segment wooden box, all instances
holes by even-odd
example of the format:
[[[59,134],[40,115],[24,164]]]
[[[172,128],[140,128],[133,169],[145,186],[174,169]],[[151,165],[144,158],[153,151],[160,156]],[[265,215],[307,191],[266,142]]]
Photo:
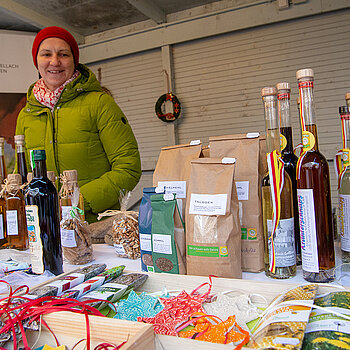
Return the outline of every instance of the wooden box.
[[[95,316],[89,316],[91,346],[90,349],[94,349],[97,344],[104,343],[110,343],[118,345],[124,341],[128,342],[121,347],[121,350],[155,350],[153,326],[149,324],[143,323],[120,320],[105,317]],[[69,350],[81,340],[87,338],[85,315],[65,311],[44,315],[43,319],[48,325],[59,341],[60,345],[66,345]],[[55,347],[55,341],[53,335],[48,331],[46,327],[42,326],[40,334],[34,331],[28,331],[26,332],[29,345],[34,349],[45,344]],[[81,350],[86,349],[86,341],[82,341],[80,344],[74,347],[75,350]],[[12,349],[11,344],[8,344],[8,349]]]

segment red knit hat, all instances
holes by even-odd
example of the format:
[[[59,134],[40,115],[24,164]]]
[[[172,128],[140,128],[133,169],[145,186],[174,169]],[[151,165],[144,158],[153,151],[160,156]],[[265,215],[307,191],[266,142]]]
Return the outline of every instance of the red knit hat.
[[[62,28],[55,26],[50,26],[52,27],[47,27],[41,30],[36,36],[33,43],[32,50],[32,55],[34,64],[36,68],[38,68],[37,63],[37,56],[39,47],[43,40],[53,37],[60,38],[68,43],[72,51],[74,59],[75,67],[77,67],[79,62],[79,50],[78,45],[76,41],[72,35],[66,30]]]

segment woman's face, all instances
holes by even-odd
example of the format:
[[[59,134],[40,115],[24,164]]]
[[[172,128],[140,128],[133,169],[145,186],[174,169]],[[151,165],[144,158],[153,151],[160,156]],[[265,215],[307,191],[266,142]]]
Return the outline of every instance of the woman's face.
[[[54,91],[72,76],[75,70],[74,63],[74,58],[69,44],[65,41],[59,38],[48,38],[43,40],[39,47],[37,59],[38,70],[46,85],[50,90]]]

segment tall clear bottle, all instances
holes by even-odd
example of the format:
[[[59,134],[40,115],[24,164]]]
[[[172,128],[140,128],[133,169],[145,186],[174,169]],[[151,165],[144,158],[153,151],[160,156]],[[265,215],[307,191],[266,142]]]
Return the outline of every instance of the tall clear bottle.
[[[314,101],[314,74],[312,69],[303,69],[296,72],[296,77],[298,81],[300,101],[300,114],[302,134],[303,151],[299,159],[297,173],[298,177],[297,184],[300,229],[302,257],[303,278],[310,282],[329,282],[335,279],[333,274],[335,263],[334,240],[333,232],[331,198],[329,170],[328,164],[324,156],[319,152]]]
[[[7,172],[6,167],[5,156],[4,147],[5,139],[4,137],[0,137],[0,184],[4,183],[4,181],[7,177]]]
[[[262,184],[262,196],[263,218],[265,249],[264,259],[265,263],[265,274],[269,277],[279,279],[285,279],[295,276],[296,272],[296,260],[294,236],[293,196],[291,179],[286,171],[284,171],[284,181],[282,190],[280,193],[280,219],[275,233],[273,235],[273,215],[277,213],[271,193],[270,170],[263,179]],[[268,154],[276,150],[280,153],[280,130],[279,121],[277,113],[277,90],[273,87],[264,87],[261,92],[264,107],[265,117],[267,150]],[[273,265],[276,266],[273,272]]]
[[[15,145],[16,149],[17,165],[17,170],[20,175],[21,175],[22,179],[22,184],[26,183],[27,181],[27,174],[28,174],[26,161],[25,150],[25,144],[24,135],[15,135],[14,138]]]
[[[296,258],[297,265],[301,265],[301,248],[300,243],[299,220],[297,197],[297,189],[296,170],[298,158],[294,153],[292,127],[290,113],[290,84],[287,82],[281,82],[276,85],[277,90],[278,110],[280,124],[281,138],[281,143],[282,159],[284,162],[284,169],[289,174],[292,184],[293,201],[294,227]]]
[[[25,191],[26,201],[26,208],[28,228],[30,235],[30,245],[32,261],[32,268],[34,273],[41,273],[48,270],[57,275],[63,273],[63,266],[61,242],[60,231],[58,194],[56,189],[52,182],[47,178],[46,155],[45,150],[34,150],[31,156],[34,162],[33,167],[33,177],[31,181],[28,185]]]
[[[342,263],[350,263],[350,106],[344,106],[339,108],[340,117],[341,117],[343,153],[342,156],[342,163],[344,171],[341,175],[339,191],[339,228],[341,239]]]
[[[28,235],[26,219],[25,203],[23,194],[20,188],[22,183],[21,175],[17,174],[9,174],[7,178],[6,191],[6,229],[7,235],[8,247],[19,250],[25,250],[29,248],[28,241]]]

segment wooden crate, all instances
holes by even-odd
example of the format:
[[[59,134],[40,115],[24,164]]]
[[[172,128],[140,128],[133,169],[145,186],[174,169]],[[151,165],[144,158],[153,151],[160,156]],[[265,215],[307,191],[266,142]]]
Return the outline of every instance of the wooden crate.
[[[298,286],[299,284],[288,283],[280,281],[276,281],[269,283],[249,280],[218,278],[213,278],[212,292],[235,291],[250,294],[259,294],[265,297],[269,303],[280,293],[290,288]],[[149,273],[149,279],[137,291],[156,292],[161,292],[164,286],[169,291],[180,291],[184,289],[189,293],[203,283],[209,281],[208,277],[181,275],[177,275],[162,273]],[[232,349],[232,345],[217,344],[195,340],[156,334],[155,342],[156,346],[156,350],[177,350],[181,349],[200,350],[223,350]],[[323,293],[340,290],[336,285],[333,287],[326,285],[319,284],[318,293]],[[207,290],[205,287],[199,291],[203,292]],[[244,347],[245,350],[252,349],[248,347]],[[266,306],[262,301],[261,306]],[[350,290],[350,288],[345,289]]]
[[[124,341],[128,342],[121,347],[121,350],[155,350],[153,326],[148,324],[115,319],[97,316],[89,316],[91,344],[91,349],[101,343],[112,343],[118,345]],[[45,315],[44,314],[43,319],[48,325],[59,341],[60,345],[66,345],[69,350],[82,339],[87,338],[85,315],[64,311]],[[52,334],[43,325],[39,337],[39,332],[31,331],[26,332],[29,345],[34,348],[47,344],[53,347],[56,344]],[[83,341],[73,349],[78,350],[86,349],[86,341]],[[8,343],[6,349],[12,349],[12,345]]]

